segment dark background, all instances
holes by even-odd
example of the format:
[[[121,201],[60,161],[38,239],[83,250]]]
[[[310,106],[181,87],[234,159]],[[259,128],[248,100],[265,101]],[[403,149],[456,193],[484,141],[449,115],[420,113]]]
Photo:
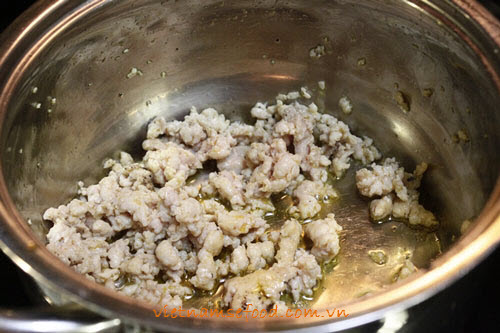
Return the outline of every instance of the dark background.
[[[424,302],[410,309],[408,323],[398,332],[424,332],[428,333],[439,332],[500,332],[500,249],[498,249],[481,264],[463,278],[444,291]],[[25,274],[19,271],[4,254],[0,252],[0,304],[0,308],[24,309],[37,303],[41,304],[36,287]],[[35,2],[31,0],[0,0],[0,32],[6,27],[30,5]],[[500,6],[496,1],[484,0],[480,2],[498,17],[500,18]],[[374,332],[382,325],[378,323],[372,323],[361,328],[360,332]]]

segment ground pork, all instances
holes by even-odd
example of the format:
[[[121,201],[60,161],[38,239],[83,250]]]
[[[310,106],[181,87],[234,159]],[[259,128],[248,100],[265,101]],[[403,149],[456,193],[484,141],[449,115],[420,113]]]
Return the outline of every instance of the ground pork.
[[[311,254],[314,255],[319,262],[327,261],[333,259],[338,253],[340,249],[338,234],[342,229],[342,227],[338,225],[333,213],[329,213],[326,218],[313,221],[304,226],[304,230],[307,237],[312,240],[313,244],[314,244],[311,250]]]
[[[151,303],[172,308],[182,306],[185,299],[199,292],[212,292],[222,286],[222,303],[233,308],[243,307],[250,303],[256,308],[267,308],[278,304],[281,312],[287,305],[279,298],[288,292],[296,302],[303,296],[311,297],[322,275],[321,264],[333,259],[340,251],[339,234],[342,230],[332,214],[320,214],[326,202],[339,196],[333,186],[324,182],[331,176],[340,177],[351,165],[352,159],[369,166],[358,171],[356,178],[360,193],[373,199],[369,208],[373,218],[380,219],[390,215],[408,220],[410,224],[430,226],[438,223],[433,215],[418,203],[418,188],[427,165],[419,165],[413,174],[406,174],[394,159],[387,159],[381,164],[372,163],[382,157],[371,139],[354,135],[346,124],[327,113],[322,113],[312,100],[313,91],[305,87],[297,91],[277,96],[275,103],[258,103],[249,110],[256,122],[252,125],[230,120],[213,108],[199,110],[192,108],[183,120],[168,120],[158,116],[150,122],[142,146],[147,153],[138,161],[122,151],[117,159],[104,162],[109,173],[97,183],[86,186],[80,181],[77,197],[65,205],[47,209],[42,218],[54,223],[47,235],[47,248],[65,263],[88,278],[126,295]],[[265,218],[276,211],[275,197],[289,197],[290,204],[282,221],[271,226]],[[309,251],[300,246],[304,236],[314,244]]]
[[[384,161],[382,165],[373,163],[369,168],[364,168],[357,171],[356,176],[356,184],[361,194],[368,197],[380,197],[371,201],[369,209],[371,218],[376,221],[392,216],[396,218],[407,220],[410,226],[419,226],[429,228],[434,228],[439,224],[433,213],[424,208],[419,202],[419,193],[417,190],[420,186],[422,177],[428,167],[426,163],[418,164],[413,173],[408,173],[398,164],[394,158],[389,158]]]
[[[240,308],[250,304],[257,308],[269,308],[279,303],[282,292],[287,291],[291,292],[295,300],[298,300],[300,296],[305,295],[309,296],[312,295],[312,289],[321,277],[321,269],[315,257],[303,250],[298,248],[302,232],[302,226],[295,220],[289,220],[284,223],[280,233],[280,239],[278,245],[279,249],[275,257],[276,263],[268,269],[260,269],[252,273],[239,277],[232,278],[225,282],[226,293],[223,299],[226,305],[235,308]]]

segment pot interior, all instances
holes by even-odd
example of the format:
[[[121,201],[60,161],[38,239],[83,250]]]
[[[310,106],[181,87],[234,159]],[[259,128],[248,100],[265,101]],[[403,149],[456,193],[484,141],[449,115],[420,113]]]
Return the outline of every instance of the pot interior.
[[[316,89],[318,80],[326,81],[326,93],[315,93],[315,101],[322,109],[347,123],[355,135],[369,135],[386,157],[396,156],[407,170],[424,161],[430,165],[421,188],[423,206],[435,213],[441,224],[435,233],[411,229],[397,221],[376,225],[369,221],[367,203],[355,192],[353,170],[335,185],[344,198],[334,210],[344,230],[338,267],[324,281],[325,290],[318,297],[316,306],[323,307],[350,300],[387,287],[400,248],[412,250],[415,265],[422,269],[429,267],[432,259],[448,249],[461,234],[463,220],[473,220],[482,210],[498,177],[500,158],[498,154],[500,115],[496,108],[500,103],[500,95],[479,54],[496,69],[499,63],[491,42],[463,17],[448,23],[417,6],[403,1],[269,1],[183,1],[123,1],[105,2],[66,22],[60,12],[49,15],[61,30],[48,25],[40,27],[29,55],[16,69],[18,75],[4,112],[1,139],[2,169],[11,197],[39,239],[44,242],[49,226],[41,218],[44,209],[64,203],[75,196],[79,179],[90,185],[104,175],[102,162],[122,150],[131,152],[139,159],[143,154],[141,147],[148,121],[159,114],[171,119],[182,119],[192,106],[216,108],[230,119],[248,121],[251,106],[258,101],[272,101],[277,94],[307,86]],[[382,268],[374,264],[366,254],[374,248],[386,250],[390,261]],[[481,48],[474,50],[449,26],[461,20],[463,28]],[[340,113],[338,99],[346,94],[355,106],[351,115]],[[308,52],[318,45],[325,46],[326,54],[319,59],[311,58]],[[410,106],[409,112],[403,112],[395,97],[400,91]],[[133,68],[139,69],[144,75],[127,77]],[[442,4],[443,10],[451,12],[452,6]]]

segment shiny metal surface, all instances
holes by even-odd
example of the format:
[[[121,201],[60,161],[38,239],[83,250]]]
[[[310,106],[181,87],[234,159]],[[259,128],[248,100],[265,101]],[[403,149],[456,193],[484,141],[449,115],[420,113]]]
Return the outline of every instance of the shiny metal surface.
[[[18,333],[31,332],[74,333],[113,333],[120,332],[120,320],[116,319],[103,320],[97,315],[91,315],[88,311],[51,308],[45,308],[41,309],[32,309],[28,311],[0,311],[0,315],[2,319],[0,322],[0,330],[3,332],[14,332]]]
[[[1,247],[23,269],[47,287],[103,315],[163,330],[237,329],[248,330],[267,329],[333,331],[380,318],[387,309],[399,309],[417,303],[464,274],[496,245],[500,238],[500,184],[497,179],[500,168],[500,114],[496,109],[500,102],[500,25],[474,1],[353,1],[349,0],[279,1],[111,1],[97,0],[80,3],[50,0],[38,2],[0,37],[0,94],[1,148],[0,213],[4,222],[0,228]],[[317,102],[352,127],[355,133],[371,136],[385,155],[398,157],[408,169],[423,160],[431,166],[423,184],[424,204],[436,213],[441,222],[438,247],[434,236],[408,230],[403,224],[394,233],[389,225],[371,225],[363,202],[353,193],[345,193],[346,200],[334,209],[346,231],[339,265],[315,305],[319,310],[344,307],[350,316],[341,320],[324,318],[261,320],[255,321],[181,318],[156,318],[149,306],[117,294],[85,279],[57,260],[44,247],[46,227],[40,217],[45,208],[63,203],[75,194],[77,181],[93,182],[103,175],[100,163],[120,150],[132,150],[138,155],[148,119],[160,114],[179,119],[192,107],[215,106],[232,119],[248,119],[249,107],[258,100],[270,100],[277,94],[306,84],[313,88],[318,80],[326,80],[327,92]],[[400,246],[414,251],[420,271],[403,283],[392,285],[384,281],[393,267],[388,263],[385,274],[367,257],[367,250],[382,248],[395,259]],[[349,117],[338,112],[336,100],[345,93],[353,102],[355,110]],[[326,46],[327,54],[319,59],[309,58],[309,50],[319,44]],[[402,112],[394,98],[401,91],[410,104],[410,112]],[[460,237],[460,227],[465,219],[476,220],[465,236]],[[139,68],[144,75],[126,78],[132,68]],[[457,140],[458,131],[467,133],[467,139]],[[429,260],[442,250],[443,254],[434,260]],[[341,191],[345,184],[336,184]]]

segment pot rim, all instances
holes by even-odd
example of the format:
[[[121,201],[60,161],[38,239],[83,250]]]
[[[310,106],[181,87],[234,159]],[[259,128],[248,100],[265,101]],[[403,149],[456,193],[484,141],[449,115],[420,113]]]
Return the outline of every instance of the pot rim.
[[[325,317],[315,318],[283,318],[260,320],[249,320],[243,327],[241,319],[231,318],[220,319],[200,318],[193,320],[186,318],[155,318],[153,307],[92,282],[70,268],[48,251],[36,237],[16,208],[9,194],[0,164],[0,218],[4,221],[0,226],[0,248],[24,271],[49,288],[64,292],[69,299],[83,305],[91,310],[109,317],[118,317],[125,322],[136,322],[161,329],[172,329],[178,331],[196,331],[202,329],[233,330],[237,329],[254,331],[260,329],[306,331],[327,331],[345,329],[379,319],[389,310],[400,310],[416,304],[435,294],[471,270],[500,243],[500,178],[481,213],[468,233],[432,263],[429,269],[420,271],[407,279],[371,296],[354,300],[337,306],[346,310],[350,317],[329,319],[325,311],[318,312]],[[80,16],[108,3],[106,0],[93,0],[78,4],[65,0],[39,0],[0,35],[0,68],[13,68],[11,72],[4,71],[0,72],[0,126],[2,126],[8,103],[21,76],[22,71],[50,39]],[[500,49],[500,23],[478,3],[472,0],[455,0],[446,2],[458,10],[462,19],[466,19]],[[456,21],[449,20],[439,6],[430,1],[411,0],[407,3],[417,6],[428,15],[443,15],[439,18],[454,31],[468,38],[467,42],[479,56],[500,91],[500,69],[494,67],[484,53]],[[37,36],[37,31],[49,31],[30,44],[29,37]]]

